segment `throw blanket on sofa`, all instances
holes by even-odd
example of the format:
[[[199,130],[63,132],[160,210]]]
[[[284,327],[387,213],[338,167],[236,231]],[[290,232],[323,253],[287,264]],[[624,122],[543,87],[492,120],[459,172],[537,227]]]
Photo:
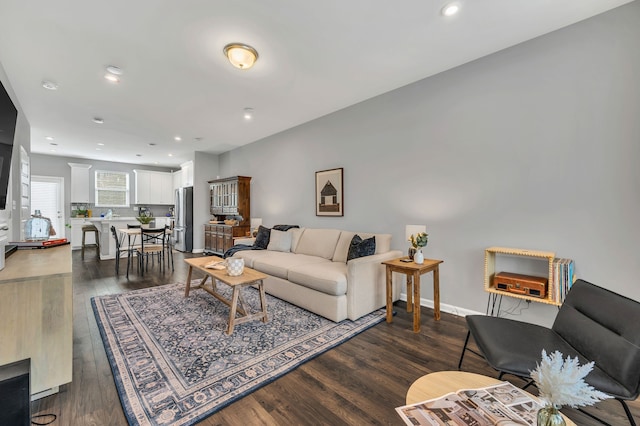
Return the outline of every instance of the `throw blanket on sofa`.
[[[223,254],[223,258],[231,257],[235,253],[239,251],[248,250],[263,250],[263,247],[258,247],[254,245],[236,244],[230,248]],[[285,232],[293,228],[299,228],[299,225],[275,225],[272,229]],[[265,229],[268,231],[268,228]],[[265,243],[268,244],[268,241]]]
[[[240,244],[236,244],[228,249],[223,255],[223,258],[231,257],[234,254],[239,251],[246,250],[263,250],[262,248],[251,245]]]

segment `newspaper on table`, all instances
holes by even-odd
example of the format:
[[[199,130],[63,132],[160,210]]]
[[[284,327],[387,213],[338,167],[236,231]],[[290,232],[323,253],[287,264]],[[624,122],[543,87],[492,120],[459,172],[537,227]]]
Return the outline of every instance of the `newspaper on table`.
[[[518,425],[535,426],[537,413],[542,406],[535,398],[508,382],[504,382],[499,384],[475,389],[465,389],[450,393],[438,398],[395,408],[407,425],[414,426],[424,425],[433,426],[507,426]]]

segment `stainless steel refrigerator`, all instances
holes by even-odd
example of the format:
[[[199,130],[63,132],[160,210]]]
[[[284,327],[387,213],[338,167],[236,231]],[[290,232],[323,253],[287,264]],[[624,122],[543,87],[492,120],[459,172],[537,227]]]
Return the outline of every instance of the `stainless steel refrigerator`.
[[[172,236],[174,247],[177,250],[183,252],[191,252],[193,248],[193,187],[183,187],[175,190],[175,225]]]

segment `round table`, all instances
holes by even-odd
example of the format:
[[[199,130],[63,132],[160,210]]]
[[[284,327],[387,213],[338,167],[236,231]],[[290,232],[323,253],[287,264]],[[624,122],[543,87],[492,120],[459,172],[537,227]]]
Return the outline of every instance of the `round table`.
[[[407,392],[406,399],[406,404],[408,405],[431,399],[437,398],[451,392],[455,392],[461,389],[469,389],[480,388],[498,384],[503,382],[500,380],[479,374],[456,371],[442,371],[428,374],[419,378],[412,384]],[[576,426],[575,423],[563,415],[566,422],[567,426]],[[535,399],[537,399],[534,395],[528,394]]]

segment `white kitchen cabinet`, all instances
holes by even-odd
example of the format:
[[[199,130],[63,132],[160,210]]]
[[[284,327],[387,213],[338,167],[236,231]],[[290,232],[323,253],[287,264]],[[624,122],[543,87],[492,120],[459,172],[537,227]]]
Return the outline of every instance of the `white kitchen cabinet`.
[[[135,193],[134,204],[161,205],[170,205],[174,203],[173,196],[173,178],[172,173],[142,170],[134,170],[135,178]]]
[[[194,182],[194,170],[193,161],[188,161],[181,164],[182,180],[182,187],[188,187],[193,186]]]
[[[179,188],[183,186],[182,183],[182,179],[183,173],[182,175],[182,170],[178,170],[174,172],[173,173],[173,188],[174,190]]]
[[[71,203],[90,203],[90,181],[89,170],[92,166],[88,164],[72,163],[68,163],[71,168],[71,190],[70,199]]]
[[[82,248],[82,227],[85,225],[89,225],[93,223],[88,221],[84,218],[70,218],[71,228],[71,245],[73,250]],[[91,232],[86,234],[85,240],[85,244],[95,244],[95,232]]]
[[[170,205],[174,204],[174,196],[173,181],[173,177],[171,173],[161,173],[159,177],[160,185],[160,204]]]

